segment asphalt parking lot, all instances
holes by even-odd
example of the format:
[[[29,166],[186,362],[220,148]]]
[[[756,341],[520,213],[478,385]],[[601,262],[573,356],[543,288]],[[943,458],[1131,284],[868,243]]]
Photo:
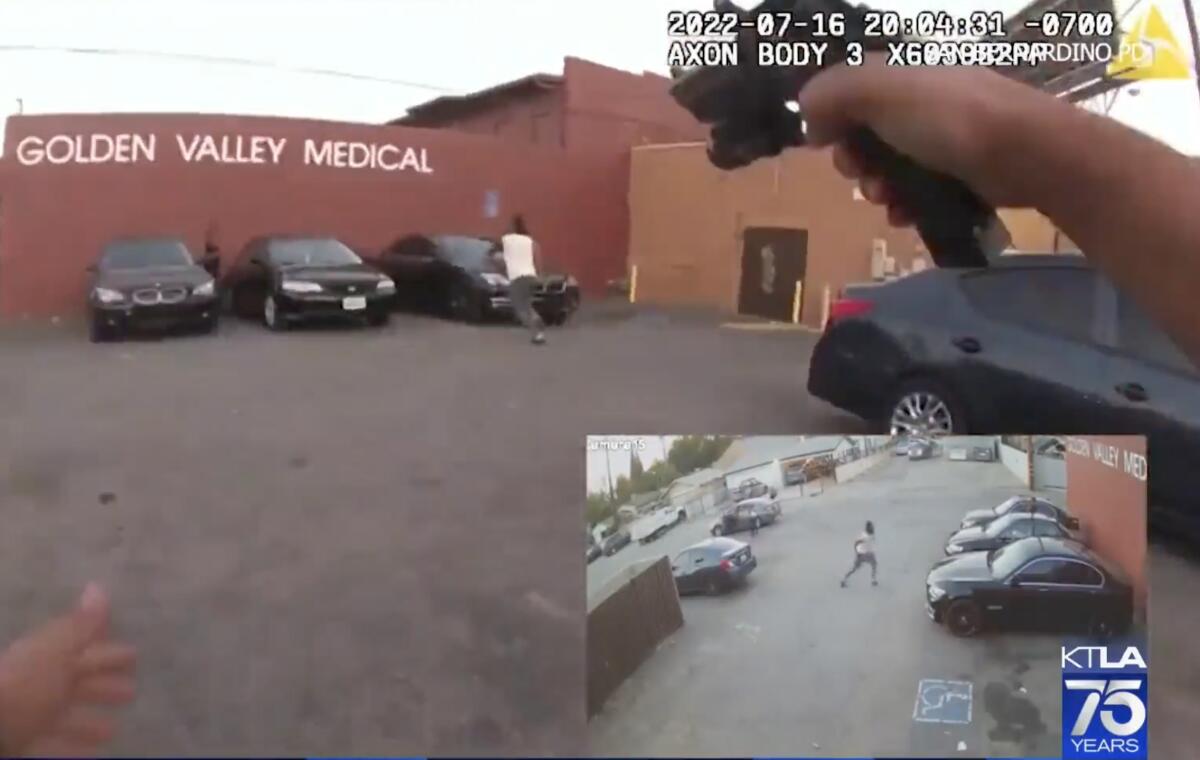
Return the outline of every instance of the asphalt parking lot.
[[[682,600],[685,624],[620,688],[589,727],[593,755],[683,756],[754,754],[758,756],[845,755],[1046,757],[1059,754],[1061,720],[1058,636],[988,635],[972,640],[958,640],[930,621],[924,610],[924,575],[942,554],[944,539],[968,510],[992,506],[1022,488],[1002,465],[889,458],[852,482],[830,487],[820,496],[785,501],[783,521],[749,538],[760,563],[746,588],[718,598],[690,597]],[[872,588],[865,568],[842,590],[837,583],[852,561],[852,542],[868,518],[876,523],[880,585]]]
[[[106,582],[114,595],[117,629],[141,649],[141,696],[128,716],[114,755],[223,755],[574,754],[584,751],[582,496],[586,433],[861,430],[863,425],[806,396],[803,387],[811,333],[725,329],[707,315],[638,311],[620,305],[591,307],[539,349],[515,326],[473,326],[400,315],[385,329],[314,329],[280,335],[227,319],[218,335],[91,345],[81,325],[0,328],[0,643],[67,605],[88,578]]]

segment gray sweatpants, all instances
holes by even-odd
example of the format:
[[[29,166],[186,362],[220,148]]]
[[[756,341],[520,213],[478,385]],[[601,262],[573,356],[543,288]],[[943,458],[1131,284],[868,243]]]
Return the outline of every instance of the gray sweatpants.
[[[544,322],[533,306],[533,295],[537,280],[531,276],[523,276],[510,281],[509,296],[516,317],[531,333],[536,334],[544,331]]]

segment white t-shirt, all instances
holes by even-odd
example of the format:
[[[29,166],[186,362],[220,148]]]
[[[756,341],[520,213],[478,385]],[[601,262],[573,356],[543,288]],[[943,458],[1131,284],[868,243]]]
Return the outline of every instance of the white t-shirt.
[[[858,539],[856,543],[856,549],[859,555],[874,555],[874,537],[871,535],[864,532]]]
[[[511,233],[504,235],[501,239],[503,254],[509,280],[524,276],[537,276],[533,254],[534,242],[532,238],[526,235]]]

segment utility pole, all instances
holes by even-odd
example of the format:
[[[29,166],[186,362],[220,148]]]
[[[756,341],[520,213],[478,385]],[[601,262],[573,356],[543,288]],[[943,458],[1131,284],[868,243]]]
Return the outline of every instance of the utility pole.
[[[1196,70],[1193,75],[1193,79],[1197,87],[1198,94],[1200,94],[1200,30],[1198,30],[1197,22],[1193,5],[1193,0],[1182,0],[1190,34],[1193,53],[1193,58]]]
[[[605,458],[607,467],[608,485],[609,495],[610,501],[615,501],[615,491],[613,483],[611,463],[611,449],[606,447],[605,450]]]

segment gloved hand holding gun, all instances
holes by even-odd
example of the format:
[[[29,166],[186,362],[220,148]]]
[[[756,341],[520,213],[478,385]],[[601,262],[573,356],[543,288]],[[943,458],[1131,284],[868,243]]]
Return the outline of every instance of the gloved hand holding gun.
[[[672,87],[672,96],[701,122],[712,125],[708,157],[721,169],[741,168],[760,158],[776,156],[786,148],[805,144],[803,112],[790,107],[803,87],[824,68],[847,61],[858,64],[869,51],[882,51],[902,38],[866,35],[868,9],[839,0],[767,0],[751,10],[742,11],[727,0],[716,0],[714,9],[753,21],[763,14],[778,14],[777,18],[803,20],[823,15],[828,20],[836,15],[844,20],[844,35],[814,37],[815,24],[794,23],[770,38],[776,42],[828,43],[828,51],[819,65],[781,67],[759,65],[756,47],[760,40],[757,23],[742,24],[738,31],[739,66],[698,68],[684,73]],[[868,175],[881,177],[898,205],[908,213],[936,265],[944,267],[981,267],[1010,244],[1011,238],[993,208],[960,180],[921,165],[894,149],[866,127],[855,127],[842,138],[857,165]]]

